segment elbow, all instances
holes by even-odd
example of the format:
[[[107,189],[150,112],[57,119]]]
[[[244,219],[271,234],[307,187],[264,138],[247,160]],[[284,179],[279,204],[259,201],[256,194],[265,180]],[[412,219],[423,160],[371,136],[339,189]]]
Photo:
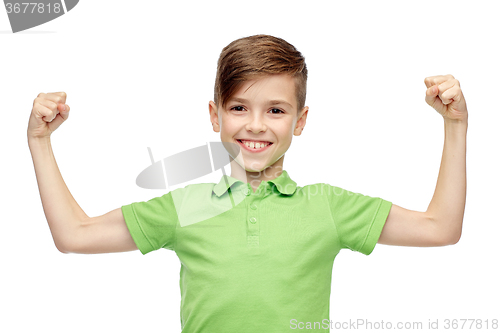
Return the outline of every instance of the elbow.
[[[53,232],[53,237],[54,243],[58,251],[64,254],[73,253],[78,253],[74,251],[78,248],[76,243],[79,227],[74,229],[64,230],[66,232],[61,232],[54,234]],[[81,224],[75,223],[71,223],[75,226],[79,226]]]
[[[64,248],[59,245],[56,244],[56,247],[58,251],[64,254],[66,254],[70,252],[68,251]]]
[[[450,223],[450,221],[445,221],[448,223],[444,223],[437,221],[433,218],[429,218],[432,222],[435,236],[434,240],[435,246],[444,246],[453,245],[458,243],[461,237],[462,229],[462,220],[458,221],[454,223]]]
[[[441,244],[442,242],[442,246],[453,245],[458,243],[461,237],[461,230],[454,232],[448,232],[443,238]]]
[[[59,242],[54,242],[58,251],[62,253],[68,253],[71,252],[67,250],[66,247],[65,247]]]
[[[58,251],[64,254],[66,254],[71,253],[71,252],[67,246],[66,247],[66,243],[59,240],[54,239],[54,242],[56,247]]]
[[[451,239],[451,241],[449,245],[453,245],[458,243],[461,237],[461,231],[456,234],[458,235],[454,235]]]

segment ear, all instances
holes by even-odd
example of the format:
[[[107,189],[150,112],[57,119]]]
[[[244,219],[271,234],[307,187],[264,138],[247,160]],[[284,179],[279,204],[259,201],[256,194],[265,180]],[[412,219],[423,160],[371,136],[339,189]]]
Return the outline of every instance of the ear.
[[[210,121],[211,121],[214,132],[219,132],[220,130],[219,124],[218,121],[218,109],[216,105],[213,101],[209,101],[209,105]]]
[[[309,108],[308,106],[305,106],[302,110],[298,116],[298,117],[294,131],[294,135],[299,136],[301,135],[302,131],[306,124],[306,120]]]

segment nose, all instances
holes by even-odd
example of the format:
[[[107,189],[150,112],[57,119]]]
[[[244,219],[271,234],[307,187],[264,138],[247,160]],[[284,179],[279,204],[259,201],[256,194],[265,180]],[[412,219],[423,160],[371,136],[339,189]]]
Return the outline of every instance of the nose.
[[[265,124],[265,120],[262,114],[258,112],[253,112],[250,116],[246,125],[246,129],[247,131],[251,131],[255,133],[258,133],[267,129],[267,125]]]

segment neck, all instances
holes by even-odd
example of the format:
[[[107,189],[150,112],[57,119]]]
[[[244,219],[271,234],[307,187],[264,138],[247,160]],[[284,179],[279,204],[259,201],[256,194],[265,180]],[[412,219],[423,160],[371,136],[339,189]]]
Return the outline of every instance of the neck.
[[[282,174],[283,169],[283,165],[284,155],[272,165],[260,171],[247,171],[239,164],[235,160],[231,159],[231,174],[230,176],[237,179],[250,184],[254,192],[258,187],[262,181],[268,181],[274,179],[278,177]]]

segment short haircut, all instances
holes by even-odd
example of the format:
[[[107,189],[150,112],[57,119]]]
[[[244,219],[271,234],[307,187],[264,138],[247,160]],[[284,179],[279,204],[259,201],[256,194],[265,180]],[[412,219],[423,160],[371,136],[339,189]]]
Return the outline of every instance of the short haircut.
[[[304,107],[306,98],[307,70],[305,59],[299,51],[292,45],[280,38],[268,35],[261,34],[242,38],[235,40],[226,46],[222,51],[219,58],[214,91],[214,102],[218,105],[224,107],[226,103],[241,86],[246,81],[259,78],[266,75],[277,74],[287,74],[295,78],[295,91],[296,95],[298,112]]]

